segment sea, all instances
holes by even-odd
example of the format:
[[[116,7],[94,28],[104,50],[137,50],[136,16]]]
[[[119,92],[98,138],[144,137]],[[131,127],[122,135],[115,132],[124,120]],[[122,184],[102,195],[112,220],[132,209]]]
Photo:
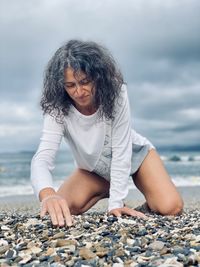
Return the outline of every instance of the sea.
[[[33,195],[33,190],[31,185],[30,176],[30,168],[31,160],[34,154],[34,151],[23,151],[19,152],[14,152],[0,153],[0,197],[10,196],[17,195]],[[180,151],[161,151],[159,153],[167,170],[176,186],[200,186],[200,151]],[[55,168],[52,174],[55,188],[57,190],[64,180],[68,177],[75,167],[73,158],[70,151],[66,150],[60,150],[56,157],[55,164]],[[131,179],[130,178],[129,185],[130,190],[135,188]]]

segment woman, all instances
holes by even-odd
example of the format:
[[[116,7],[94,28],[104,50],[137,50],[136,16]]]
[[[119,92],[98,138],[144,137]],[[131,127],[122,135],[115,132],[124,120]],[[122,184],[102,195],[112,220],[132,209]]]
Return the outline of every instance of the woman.
[[[95,203],[104,198],[109,198],[108,207],[108,213],[119,217],[123,214],[142,217],[146,216],[142,213],[134,210],[124,205],[123,201],[128,193],[128,180],[130,175],[137,188],[143,193],[149,209],[164,215],[175,215],[181,212],[183,207],[183,202],[180,196],[165,169],[162,162],[153,145],[146,139],[131,129],[131,118],[127,93],[127,89],[120,71],[117,67],[112,55],[102,46],[94,42],[87,42],[76,40],[70,40],[56,51],[46,69],[44,81],[44,89],[41,101],[41,106],[44,113],[44,120],[43,133],[39,147],[31,162],[31,179],[34,191],[41,202],[41,218],[48,212],[54,225],[64,226],[65,222],[69,226],[73,224],[71,214],[80,214],[91,208]],[[70,146],[76,163],[76,170],[63,183],[56,192],[53,187],[51,171],[54,167],[54,160],[63,136]]]

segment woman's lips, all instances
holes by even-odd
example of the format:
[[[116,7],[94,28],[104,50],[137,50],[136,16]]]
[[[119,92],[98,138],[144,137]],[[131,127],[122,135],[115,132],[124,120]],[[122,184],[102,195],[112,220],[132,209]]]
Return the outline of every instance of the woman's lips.
[[[78,101],[82,101],[86,99],[89,95],[79,98],[77,98]]]

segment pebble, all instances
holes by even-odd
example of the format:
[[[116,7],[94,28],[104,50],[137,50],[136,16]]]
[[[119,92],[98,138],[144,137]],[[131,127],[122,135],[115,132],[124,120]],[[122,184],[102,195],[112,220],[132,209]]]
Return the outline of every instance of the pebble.
[[[119,220],[118,219],[118,218],[114,216],[109,216],[107,219],[108,222],[113,223]]]
[[[5,255],[7,259],[8,258],[10,259],[16,256],[16,251],[12,249],[8,249],[10,250],[6,251]]]
[[[57,239],[55,245],[55,247],[62,247],[66,246],[71,245],[68,240],[62,239]]]
[[[90,227],[90,223],[87,222],[83,224],[83,228],[85,229],[89,229]]]
[[[96,250],[95,254],[99,257],[101,258],[105,256],[109,253],[109,249],[102,246],[98,246],[97,248],[96,246]]]
[[[99,212],[86,213],[82,215],[74,216],[75,224],[71,227],[64,227],[60,228],[52,225],[48,215],[41,220],[39,214],[30,214],[4,213],[0,214],[0,266],[25,266],[29,267],[34,266],[43,267],[47,266],[52,267],[72,266],[79,267],[89,266],[110,267],[133,267],[156,266],[166,267],[173,266],[200,266],[200,210],[191,210],[183,213],[181,216],[162,216],[148,212],[148,219],[144,220],[140,218],[125,216],[118,218]]]
[[[177,267],[183,267],[183,264],[179,262],[178,262],[176,257],[174,257],[166,259],[166,261],[162,264],[158,266],[163,267],[174,267],[172,266]]]
[[[7,245],[3,245],[1,246],[0,247],[0,255],[4,254],[9,248],[9,246]]]
[[[89,260],[87,259],[92,259],[96,257],[96,254],[91,251],[91,250],[87,248],[84,248],[80,249],[79,253],[80,254],[78,255],[84,259]]]
[[[124,267],[124,264],[122,263],[115,263],[111,266],[114,267]]]
[[[153,250],[157,250],[161,251],[164,247],[165,244],[161,241],[156,241],[158,240],[155,241],[149,245],[149,248]]]
[[[7,240],[1,239],[0,240],[0,247],[3,246],[7,246],[8,244]]]
[[[25,264],[28,263],[31,259],[32,258],[31,255],[25,255],[22,260],[21,260],[17,263],[21,264]]]
[[[60,238],[65,237],[65,233],[63,232],[58,232],[60,233],[55,233],[57,234],[53,235],[52,239],[56,239]]]

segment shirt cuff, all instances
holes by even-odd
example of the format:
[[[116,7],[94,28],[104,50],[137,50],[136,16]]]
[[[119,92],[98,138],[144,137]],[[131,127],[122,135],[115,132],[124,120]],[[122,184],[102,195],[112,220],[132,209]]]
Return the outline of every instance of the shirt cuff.
[[[50,188],[54,189],[53,184],[54,183],[48,182],[50,183],[44,182],[46,183],[39,182],[41,183],[33,183],[32,181],[32,186],[34,193],[39,201],[40,201],[39,196],[40,191],[45,188]]]
[[[108,211],[109,212],[113,209],[121,208],[124,207],[124,203],[123,200],[115,201],[111,201],[109,198]]]

